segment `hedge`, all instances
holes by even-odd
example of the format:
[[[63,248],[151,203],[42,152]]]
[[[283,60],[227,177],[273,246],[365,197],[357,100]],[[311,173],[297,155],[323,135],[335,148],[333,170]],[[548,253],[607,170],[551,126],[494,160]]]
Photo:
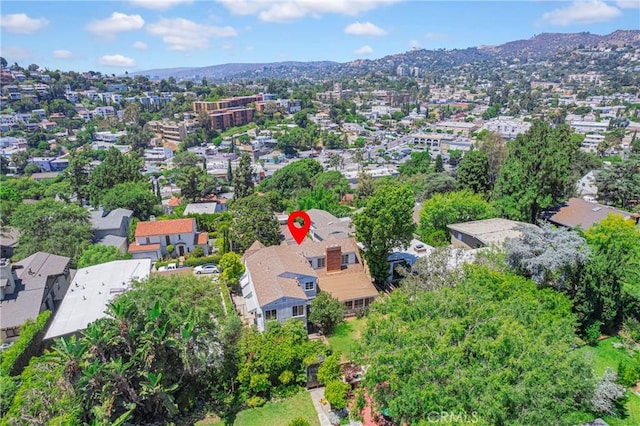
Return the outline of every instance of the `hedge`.
[[[0,365],[0,373],[13,376],[21,374],[22,370],[28,365],[30,358],[37,355],[40,350],[40,346],[51,317],[51,311],[47,310],[38,315],[35,321],[31,320],[27,320],[21,327],[19,336],[12,346],[3,351],[0,355],[2,359]]]
[[[192,267],[210,263],[217,264],[219,263],[221,256],[220,254],[213,254],[213,255],[202,257],[189,257],[184,261],[184,265]]]

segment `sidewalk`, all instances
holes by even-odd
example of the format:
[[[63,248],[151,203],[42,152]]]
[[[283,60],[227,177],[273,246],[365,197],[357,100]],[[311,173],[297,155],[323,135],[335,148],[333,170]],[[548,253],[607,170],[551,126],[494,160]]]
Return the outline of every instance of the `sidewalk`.
[[[313,404],[317,412],[320,422],[320,426],[332,426],[328,416],[329,410],[328,404],[322,404],[321,400],[324,396],[324,386],[319,388],[309,390]]]

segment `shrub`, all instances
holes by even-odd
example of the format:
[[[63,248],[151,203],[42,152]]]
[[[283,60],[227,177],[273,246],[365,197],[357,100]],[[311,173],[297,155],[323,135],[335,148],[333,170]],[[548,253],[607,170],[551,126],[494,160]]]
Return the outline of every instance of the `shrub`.
[[[196,246],[191,252],[190,257],[198,258],[204,256],[204,249],[200,246]]]
[[[52,312],[47,310],[38,315],[35,321],[29,320],[24,323],[21,328],[19,337],[12,346],[2,352],[1,356],[2,360],[0,364],[0,373],[8,375],[19,375],[32,357],[36,355],[45,332]]]
[[[197,266],[209,263],[218,264],[220,260],[221,256],[218,254],[213,254],[213,255],[202,257],[196,257],[190,256],[184,261],[184,265],[191,267]]]
[[[325,359],[325,360],[319,368],[317,374],[318,381],[323,385],[326,385],[334,381],[339,380],[340,376],[340,367],[339,363],[340,359],[340,353],[334,353]]]
[[[618,368],[618,382],[624,386],[628,387],[635,386],[640,378],[640,366],[632,361],[623,360],[619,363]]]
[[[167,245],[166,249],[167,251],[170,255],[173,254],[173,253],[175,249],[174,245],[170,244],[168,245]]]
[[[257,396],[253,396],[247,400],[246,405],[250,408],[254,408],[263,406],[266,402],[264,398]]]
[[[293,381],[294,377],[294,373],[289,370],[285,370],[280,374],[279,379],[280,382],[285,385],[288,384]]]
[[[599,321],[595,321],[595,322],[588,326],[585,331],[585,340],[588,344],[592,345],[596,344],[600,335],[600,329],[603,323]]]
[[[305,419],[301,417],[298,417],[294,419],[287,425],[290,426],[310,426],[310,423]]]
[[[341,410],[347,407],[347,393],[350,388],[348,384],[343,382],[339,380],[335,380],[328,383],[325,388],[324,394],[326,400],[330,403],[332,410]]]
[[[12,377],[4,374],[0,374],[0,417],[4,417],[10,407],[18,388],[18,377]]]

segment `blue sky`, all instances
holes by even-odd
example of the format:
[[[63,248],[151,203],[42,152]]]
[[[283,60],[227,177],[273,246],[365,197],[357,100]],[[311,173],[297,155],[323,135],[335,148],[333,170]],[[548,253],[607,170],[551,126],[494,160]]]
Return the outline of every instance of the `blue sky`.
[[[156,68],[193,67],[236,62],[258,62],[328,60],[344,62],[362,58],[372,59],[409,50],[413,47],[434,48],[462,48],[480,45],[495,45],[509,41],[528,38],[543,32],[588,32],[606,34],[618,29],[640,29],[640,0],[610,1],[599,0],[553,1],[549,0],[515,1],[305,0],[224,0],[20,1],[3,0],[0,7],[0,54],[10,63],[17,62],[24,66],[34,63],[50,69],[85,71],[91,70],[117,74]]]

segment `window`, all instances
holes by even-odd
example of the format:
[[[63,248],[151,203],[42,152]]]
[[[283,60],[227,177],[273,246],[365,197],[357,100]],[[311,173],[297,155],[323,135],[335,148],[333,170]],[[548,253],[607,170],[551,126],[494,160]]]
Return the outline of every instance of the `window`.
[[[358,299],[354,301],[354,309],[356,309],[363,308],[364,304],[364,300],[362,299]]]
[[[151,238],[147,237],[145,239],[145,244],[150,244],[150,239]]]
[[[305,291],[310,291],[314,290],[315,286],[314,287],[314,282],[310,281],[312,282],[306,282],[305,285]]]
[[[346,265],[349,264],[349,255],[347,254],[342,254],[341,259],[341,263],[342,265]]]
[[[304,305],[298,305],[292,307],[292,315],[293,317],[304,316]]]
[[[171,238],[167,235],[168,236],[165,236],[166,245],[170,245],[171,244],[170,239]]]
[[[345,304],[345,308],[349,311],[353,309],[353,301],[348,301],[343,304]]]
[[[325,267],[325,263],[326,259],[323,257],[317,259],[317,267],[319,268],[323,268]]]
[[[277,310],[273,309],[274,310],[269,310],[265,311],[265,320],[276,320],[277,318]]]
[[[19,336],[18,328],[9,328],[7,329],[6,330],[6,334],[7,338]]]

